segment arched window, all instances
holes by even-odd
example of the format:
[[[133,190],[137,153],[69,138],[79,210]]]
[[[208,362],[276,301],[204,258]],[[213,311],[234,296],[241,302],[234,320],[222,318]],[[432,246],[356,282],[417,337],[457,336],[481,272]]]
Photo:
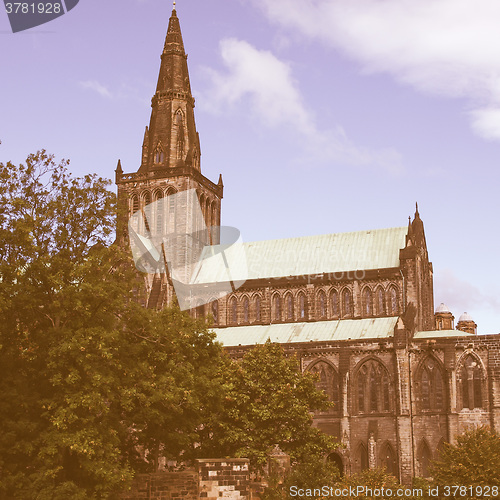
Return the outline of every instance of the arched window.
[[[259,295],[258,294],[255,298],[255,320],[256,322],[260,322],[261,320],[261,300]]]
[[[286,294],[285,302],[286,320],[289,321],[293,321],[294,318],[293,297],[291,293]]]
[[[418,452],[419,474],[420,476],[425,478],[430,476],[430,471],[429,469],[432,458],[432,455],[429,447],[426,441],[422,440],[419,447]]]
[[[211,229],[210,228],[212,224],[211,217],[211,206],[210,201],[207,197],[206,201],[205,212],[205,220],[207,228]]]
[[[139,200],[137,195],[134,195],[132,198],[132,212],[133,214],[139,211]]]
[[[327,313],[327,308],[326,297],[325,292],[321,290],[318,294],[317,299],[317,309],[318,317],[321,319],[326,319]]]
[[[346,288],[343,292],[342,299],[342,308],[343,316],[346,317],[352,316],[352,299],[351,292],[347,289]]]
[[[237,301],[235,297],[232,297],[230,301],[230,308],[229,306],[230,314],[230,323],[234,325],[238,324],[237,323]]]
[[[333,319],[334,318],[338,318],[339,316],[339,305],[338,294],[336,290],[333,290],[330,295],[331,309]]]
[[[154,194],[154,198],[156,201],[155,205],[156,211],[156,234],[160,236],[163,232],[163,216],[164,208],[163,191],[157,190]]]
[[[398,293],[397,289],[393,286],[392,285],[389,291],[389,315],[393,316],[399,314],[399,300]]]
[[[154,158],[154,162],[155,164],[159,164],[164,162],[164,153],[162,148],[161,145],[158,145],[155,151]]]
[[[150,226],[152,219],[151,193],[150,195],[149,191],[145,192],[143,196],[144,204],[144,222],[146,230],[149,232],[151,231]]]
[[[462,396],[462,408],[468,408],[470,409],[483,407],[482,394],[482,384],[483,379],[481,366],[478,360],[472,355],[468,355],[464,361],[460,372],[460,384]]]
[[[168,224],[167,233],[170,234],[175,232],[176,221],[175,198],[175,191],[169,190],[167,193],[168,207],[167,205],[168,211]]]
[[[304,293],[300,292],[298,296],[298,311],[299,319],[304,320],[306,319],[307,313],[307,304],[306,297]]]
[[[250,322],[249,321],[249,301],[248,297],[245,296],[243,300],[243,321],[246,323]]]
[[[280,297],[277,293],[273,298],[272,309],[273,321],[281,321],[281,299]]]
[[[319,379],[316,385],[317,388],[325,392],[329,401],[336,403],[332,411],[338,411],[340,407],[340,401],[339,396],[340,392],[339,387],[339,378],[334,368],[328,363],[324,361],[320,361],[315,363],[310,369],[310,372],[318,375]]]
[[[385,443],[381,448],[380,457],[380,462],[382,466],[386,469],[387,473],[396,477],[398,476],[398,470],[397,465],[396,456],[392,447],[389,443]]]
[[[376,291],[375,304],[376,302],[376,315],[379,316],[384,316],[385,314],[385,302],[384,291],[382,287],[378,287]]]
[[[218,302],[217,300],[213,300],[211,304],[211,310],[215,325],[216,324],[218,323]]]
[[[175,119],[177,138],[177,159],[182,159],[184,155],[184,134],[183,118],[182,111],[179,109],[176,113]]]
[[[380,361],[369,359],[359,369],[357,375],[357,383],[354,385],[357,389],[357,398],[358,412],[363,413],[377,413],[390,411],[391,407],[389,380],[387,371]]]
[[[368,469],[369,465],[368,458],[368,451],[366,446],[362,443],[360,443],[357,449],[356,457],[357,467],[359,471],[362,471]]]
[[[420,368],[420,374],[418,378],[420,386],[420,400],[421,408],[425,410],[440,410],[444,409],[444,382],[441,370],[438,364],[434,358],[428,357],[422,364]]]
[[[333,464],[338,470],[339,474],[342,477],[344,475],[344,471],[343,462],[341,456],[337,453],[332,453],[327,456],[327,461]]]
[[[372,316],[373,312],[372,305],[372,293],[370,289],[371,288],[365,287],[363,291],[362,297],[363,299],[363,315],[366,317]]]

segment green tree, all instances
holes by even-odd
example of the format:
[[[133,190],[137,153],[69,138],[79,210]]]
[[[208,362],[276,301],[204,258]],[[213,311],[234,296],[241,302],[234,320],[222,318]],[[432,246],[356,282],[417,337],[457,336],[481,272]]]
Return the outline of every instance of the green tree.
[[[468,431],[458,437],[456,445],[445,444],[439,459],[431,466],[431,471],[435,485],[442,487],[448,485],[472,486],[475,493],[475,487],[500,487],[500,435],[485,425]],[[476,498],[473,494],[467,498]],[[461,494],[457,494],[455,498],[459,498]],[[485,496],[477,495],[478,499]],[[492,496],[499,496],[497,489],[497,494]]]
[[[218,399],[216,372],[221,350],[206,325],[173,308],[159,314],[140,308],[130,297],[137,286],[137,276],[126,252],[112,243],[116,216],[115,195],[108,190],[108,181],[89,175],[81,179],[72,178],[67,170],[67,162],[55,163],[53,157],[42,151],[29,157],[24,165],[0,164],[0,394],[0,422],[0,497],[44,500],[110,498],[140,470],[153,470],[159,456],[177,459],[189,457],[211,404]]]
[[[265,345],[252,347],[240,361],[232,362],[227,361],[221,368],[221,376],[225,385],[225,396],[218,412],[214,414],[205,429],[205,438],[202,442],[201,452],[209,456],[236,456],[249,458],[254,467],[261,467],[266,462],[268,454],[276,444],[285,452],[289,454],[294,462],[308,462],[314,457],[322,457],[337,447],[333,439],[312,426],[314,411],[325,410],[332,406],[323,391],[316,389],[317,376],[307,372],[300,372],[296,357],[287,357],[281,347],[268,341]]]

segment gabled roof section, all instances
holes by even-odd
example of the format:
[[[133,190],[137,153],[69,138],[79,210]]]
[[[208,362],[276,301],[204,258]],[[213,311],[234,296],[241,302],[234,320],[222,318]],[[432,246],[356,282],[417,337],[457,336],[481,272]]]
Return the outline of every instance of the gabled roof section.
[[[405,247],[407,227],[392,228],[322,235],[244,243],[247,265],[231,267],[233,280],[245,280],[314,275],[390,268],[400,267],[399,251]],[[209,257],[217,248],[206,247],[201,257],[202,261],[199,271],[193,282],[200,283],[217,282],[226,281],[225,268],[211,264]]]
[[[213,329],[217,336],[217,341],[221,342],[225,347],[245,346],[265,343],[268,339],[279,344],[307,342],[360,340],[369,339],[380,339],[393,337],[398,317],[366,319],[310,322],[261,325],[241,326]]]

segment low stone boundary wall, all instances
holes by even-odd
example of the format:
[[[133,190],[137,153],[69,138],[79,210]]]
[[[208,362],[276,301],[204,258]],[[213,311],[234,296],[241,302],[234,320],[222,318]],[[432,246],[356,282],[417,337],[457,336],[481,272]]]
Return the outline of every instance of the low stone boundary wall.
[[[258,500],[264,486],[260,483],[255,483],[250,480],[249,465],[249,459],[241,459],[203,459],[197,460],[196,469],[174,472],[159,472],[151,474],[142,474],[136,477],[130,491],[121,494],[120,500],[217,500],[222,499],[245,500]]]

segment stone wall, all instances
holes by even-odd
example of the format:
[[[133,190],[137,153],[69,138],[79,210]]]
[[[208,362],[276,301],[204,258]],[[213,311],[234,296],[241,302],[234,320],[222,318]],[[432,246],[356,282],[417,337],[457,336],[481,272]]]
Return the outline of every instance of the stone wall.
[[[137,476],[129,492],[121,493],[120,500],[217,500],[221,498],[239,500],[258,500],[264,488],[263,483],[255,483],[250,480],[248,459],[242,458],[238,459],[198,459],[196,469],[176,472],[159,472],[151,474],[144,474]]]

